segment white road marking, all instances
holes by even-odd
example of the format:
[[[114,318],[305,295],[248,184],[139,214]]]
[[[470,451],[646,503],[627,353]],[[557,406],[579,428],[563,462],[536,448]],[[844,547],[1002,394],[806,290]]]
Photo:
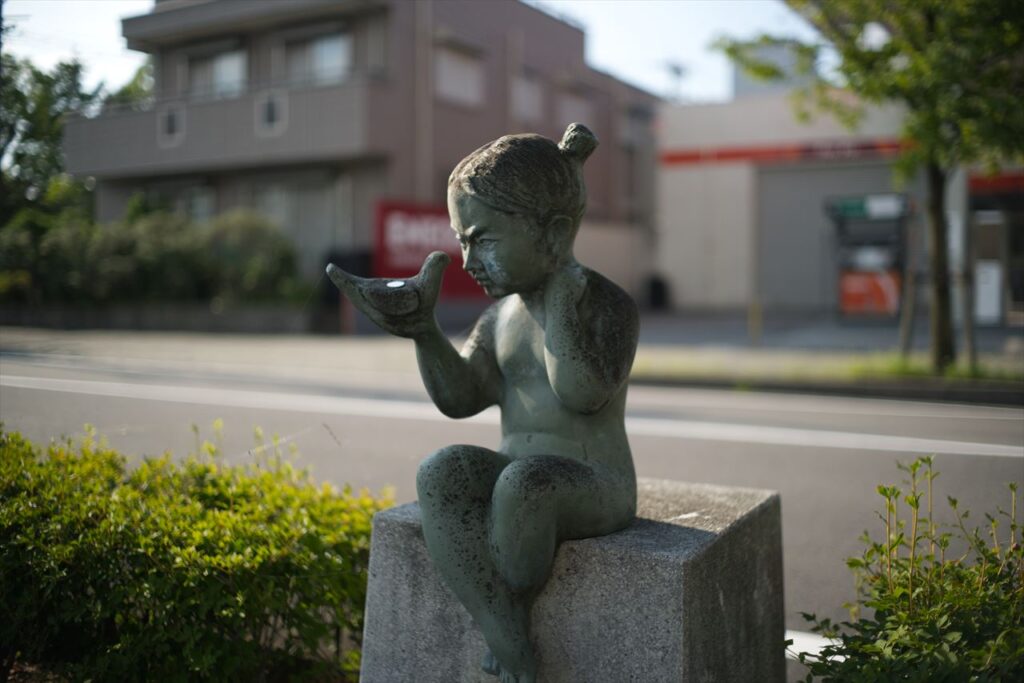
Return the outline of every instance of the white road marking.
[[[7,387],[109,397],[298,412],[313,412],[375,418],[395,418],[431,421],[449,421],[433,405],[423,402],[373,398],[359,398],[191,386],[143,384],[1,375],[0,385]],[[1024,445],[1008,445],[875,434],[791,428],[771,426],[655,418],[627,417],[626,425],[630,435],[818,448],[828,448],[928,454],[948,454],[1024,458]],[[465,422],[493,425],[500,424],[500,413],[495,406]]]
[[[0,386],[88,395],[183,403],[202,404],[296,412],[313,412],[364,417],[396,418],[435,421],[449,421],[430,403],[392,399],[340,397],[336,396],[178,385],[165,385],[0,375]],[[492,408],[465,421],[500,424],[500,414],[497,408]]]

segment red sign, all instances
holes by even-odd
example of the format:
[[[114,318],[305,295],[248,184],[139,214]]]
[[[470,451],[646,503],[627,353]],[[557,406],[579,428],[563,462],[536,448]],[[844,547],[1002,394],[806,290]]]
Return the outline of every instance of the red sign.
[[[452,261],[445,271],[441,293],[442,298],[486,298],[484,291],[462,268],[462,259],[459,244],[451,227],[446,206],[422,205],[403,202],[383,201],[378,203],[376,213],[376,228],[374,258],[374,276],[385,278],[405,278],[416,275],[427,255],[434,251],[443,251],[451,257]]]
[[[840,311],[845,314],[856,314],[895,315],[899,310],[901,275],[897,270],[886,271],[843,271],[840,276]]]

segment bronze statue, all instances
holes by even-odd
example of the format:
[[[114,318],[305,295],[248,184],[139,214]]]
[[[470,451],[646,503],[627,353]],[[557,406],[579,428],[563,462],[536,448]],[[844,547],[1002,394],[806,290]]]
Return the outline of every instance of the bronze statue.
[[[455,237],[460,241],[465,268],[496,302],[481,317],[459,353],[437,326],[434,310],[447,255],[431,253],[418,276],[408,280],[365,280],[328,265],[330,278],[362,311],[386,332],[414,339],[422,378],[432,400],[445,415],[455,418],[469,417],[496,403],[501,409],[502,442],[497,450],[468,445],[451,445],[428,456],[418,469],[417,486],[427,550],[440,575],[470,613],[489,646],[482,667],[505,682],[535,682],[537,665],[529,634],[531,605],[548,577],[560,541],[608,534],[630,525],[636,510],[635,472],[624,425],[627,380],[637,344],[638,316],[634,302],[618,286],[574,260],[573,244],[587,201],[581,166],[598,143],[586,126],[571,124],[559,144],[538,135],[508,135],[485,145],[460,161],[448,180],[448,206]]]

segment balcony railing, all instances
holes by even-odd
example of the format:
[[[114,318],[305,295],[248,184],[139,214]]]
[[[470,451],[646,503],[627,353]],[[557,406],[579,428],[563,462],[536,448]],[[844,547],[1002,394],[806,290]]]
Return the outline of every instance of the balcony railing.
[[[368,88],[374,87],[371,79],[362,78],[334,85],[289,83],[284,87],[264,85],[237,92],[194,93],[184,97],[145,101],[134,104],[109,107],[93,118],[75,118],[67,123],[64,145],[68,170],[75,174],[102,177],[123,177],[204,171],[242,167],[352,158],[368,152],[367,113]]]

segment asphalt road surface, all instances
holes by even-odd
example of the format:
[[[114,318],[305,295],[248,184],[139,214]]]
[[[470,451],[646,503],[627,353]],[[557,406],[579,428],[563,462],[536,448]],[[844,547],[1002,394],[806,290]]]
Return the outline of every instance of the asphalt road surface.
[[[858,538],[865,529],[879,532],[877,484],[901,482],[895,463],[934,453],[941,475],[936,482],[936,501],[953,495],[977,517],[1009,504],[1008,482],[1024,480],[1024,411],[1014,408],[635,386],[630,391],[627,422],[639,476],[778,490],[782,497],[787,629],[807,630],[801,610],[842,620],[847,615],[841,604],[854,598],[853,582],[843,559],[862,550]],[[229,461],[246,462],[254,457],[253,428],[280,436],[283,449],[298,448],[297,463],[310,468],[317,479],[373,489],[394,485],[399,503],[413,500],[417,462],[436,448],[456,442],[495,446],[499,441],[498,414],[493,410],[464,421],[450,421],[433,408],[408,363],[394,371],[368,366],[330,374],[274,372],[274,363],[206,366],[186,360],[123,358],[116,353],[68,354],[43,351],[8,350],[0,355],[0,421],[40,443],[62,435],[81,436],[85,424],[94,425],[115,447],[135,457],[170,450],[181,455],[195,448],[194,424],[205,438],[213,438],[211,423],[224,420],[223,452]]]

